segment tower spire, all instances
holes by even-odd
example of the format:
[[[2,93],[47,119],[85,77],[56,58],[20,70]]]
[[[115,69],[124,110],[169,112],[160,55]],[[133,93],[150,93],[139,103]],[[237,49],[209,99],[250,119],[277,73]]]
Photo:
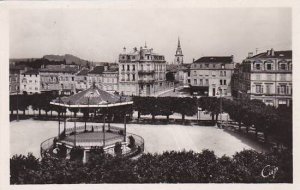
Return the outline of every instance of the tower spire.
[[[178,36],[178,48],[181,48],[180,42],[180,38]]]
[[[147,45],[145,40],[145,48],[147,48]]]

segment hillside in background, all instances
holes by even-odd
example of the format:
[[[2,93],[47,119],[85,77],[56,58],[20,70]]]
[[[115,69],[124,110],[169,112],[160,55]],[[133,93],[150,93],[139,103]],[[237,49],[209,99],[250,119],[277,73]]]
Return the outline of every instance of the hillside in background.
[[[75,63],[77,65],[86,66],[86,65],[88,61],[86,60],[84,60],[73,55],[69,54],[64,54],[66,55],[47,55],[43,56],[43,59],[46,59],[50,61],[60,62],[61,61],[65,61],[67,65],[68,64]]]

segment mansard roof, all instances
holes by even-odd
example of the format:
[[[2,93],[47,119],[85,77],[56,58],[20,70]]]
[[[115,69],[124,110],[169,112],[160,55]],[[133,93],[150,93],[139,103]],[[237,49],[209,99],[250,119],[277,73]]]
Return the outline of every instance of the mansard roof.
[[[232,63],[233,61],[233,57],[231,56],[204,56],[206,57],[202,57],[195,61],[194,63]]]

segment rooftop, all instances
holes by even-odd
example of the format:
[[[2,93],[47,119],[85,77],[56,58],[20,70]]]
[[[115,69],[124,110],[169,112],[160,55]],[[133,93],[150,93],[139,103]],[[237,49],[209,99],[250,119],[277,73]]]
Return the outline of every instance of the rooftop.
[[[233,56],[204,56],[206,57],[202,57],[195,61],[193,62],[196,63],[232,63],[233,61]]]
[[[255,55],[247,59],[258,58],[279,58],[288,59],[292,59],[292,50],[279,51],[275,51],[273,49],[269,50],[265,52]]]
[[[39,74],[39,71],[37,70],[29,70],[25,72],[22,74],[29,75],[35,75]]]
[[[93,70],[88,73],[90,74],[102,74],[104,70],[104,66],[96,66],[96,68],[95,66]]]

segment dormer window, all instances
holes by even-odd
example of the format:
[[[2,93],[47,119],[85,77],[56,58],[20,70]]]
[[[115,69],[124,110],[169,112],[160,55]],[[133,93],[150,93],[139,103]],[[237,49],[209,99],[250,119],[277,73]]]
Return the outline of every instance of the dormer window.
[[[281,70],[286,70],[286,64],[281,64],[280,67]]]
[[[260,64],[256,64],[255,66],[256,70],[261,70],[261,65]]]

